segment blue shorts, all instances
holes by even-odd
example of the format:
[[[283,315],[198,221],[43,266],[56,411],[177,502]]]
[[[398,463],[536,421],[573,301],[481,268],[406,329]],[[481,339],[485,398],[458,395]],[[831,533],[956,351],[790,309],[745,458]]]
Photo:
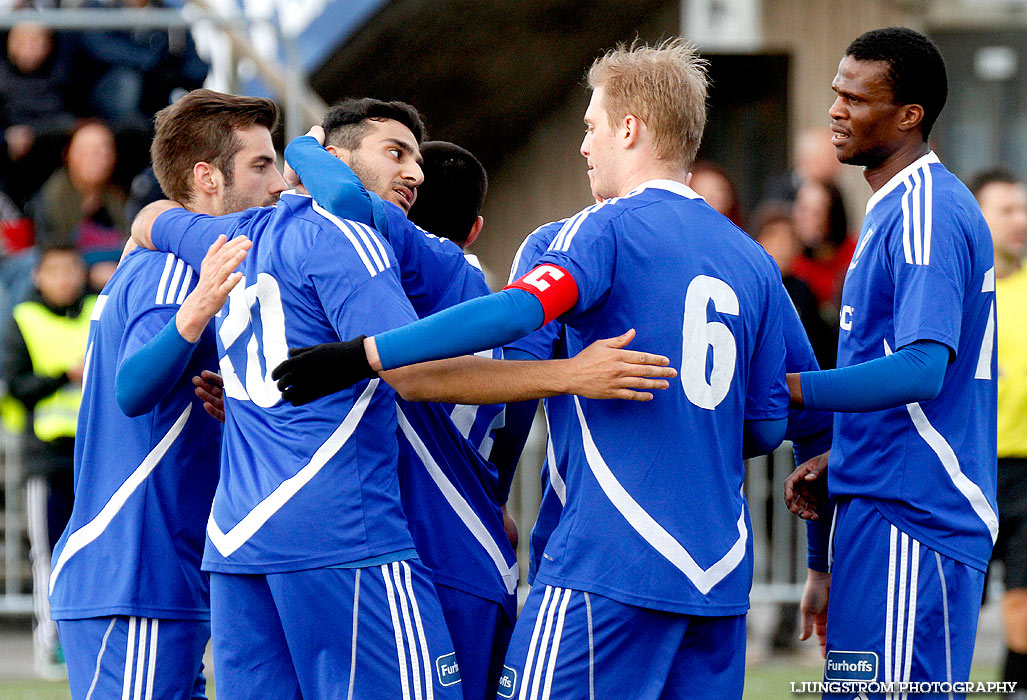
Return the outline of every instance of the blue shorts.
[[[461,700],[461,674],[436,594],[423,565],[417,559],[364,568],[323,568],[279,574],[248,575],[211,573],[212,630],[216,688],[218,700],[261,699],[298,700],[394,698],[398,700]]]
[[[825,680],[928,681],[942,682],[967,681],[970,671],[985,573],[940,554],[893,526],[867,499],[853,499],[839,503],[833,540],[832,584],[828,610]],[[965,696],[944,694],[916,694],[920,698]],[[851,698],[855,693],[824,695],[824,697]],[[872,699],[884,694],[868,694]]]
[[[74,700],[98,700],[102,698],[125,698],[184,700],[205,700],[206,681],[203,672],[202,658],[210,633],[210,624],[205,620],[180,620],[117,616],[57,621],[58,631],[66,661],[71,695]]]
[[[555,587],[533,586],[515,627],[500,683],[497,698],[524,700],[588,700],[622,698],[637,700],[668,700],[702,698],[725,700],[742,697],[745,651],[745,616],[701,617],[635,607],[596,594]]]
[[[436,588],[458,661],[464,697],[468,699],[489,698],[495,695],[513,627],[503,607],[498,603],[436,583]]]

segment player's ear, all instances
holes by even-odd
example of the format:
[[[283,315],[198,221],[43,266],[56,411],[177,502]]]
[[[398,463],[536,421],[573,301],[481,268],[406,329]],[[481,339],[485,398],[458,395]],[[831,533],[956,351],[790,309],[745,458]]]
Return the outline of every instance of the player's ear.
[[[193,173],[193,187],[199,192],[210,195],[214,195],[218,192],[222,177],[220,171],[214,166],[209,163],[201,161],[194,164]]]
[[[480,214],[472,225],[469,233],[463,247],[465,248],[473,244],[480,234],[484,224],[484,219]]]
[[[903,107],[900,113],[900,120],[898,125],[899,131],[907,131],[919,128],[922,123],[924,115],[924,110],[922,106],[918,104],[911,104]]]
[[[627,148],[631,148],[636,145],[641,135],[641,131],[645,126],[643,122],[634,115],[628,113],[622,120],[620,132],[622,145]]]
[[[341,160],[346,160],[345,155],[348,155],[348,151],[346,149],[342,149],[334,145],[330,144],[324,147],[327,151],[337,158]]]

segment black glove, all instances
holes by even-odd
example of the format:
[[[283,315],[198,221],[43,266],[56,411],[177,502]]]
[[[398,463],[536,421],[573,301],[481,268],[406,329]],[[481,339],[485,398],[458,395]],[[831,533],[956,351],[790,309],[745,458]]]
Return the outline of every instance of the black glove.
[[[329,343],[299,348],[289,348],[290,359],[285,360],[273,370],[272,377],[285,400],[296,406],[303,405],[322,397],[348,388],[364,379],[377,377],[377,373],[370,367],[363,345],[366,336],[362,335],[349,341]]]

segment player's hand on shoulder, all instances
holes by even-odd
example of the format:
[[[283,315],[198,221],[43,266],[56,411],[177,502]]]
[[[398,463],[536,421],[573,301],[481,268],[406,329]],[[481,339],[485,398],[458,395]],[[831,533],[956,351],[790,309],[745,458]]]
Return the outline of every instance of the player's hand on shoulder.
[[[570,370],[567,377],[570,384],[567,393],[594,399],[620,399],[646,401],[653,399],[651,391],[669,388],[668,380],[677,376],[677,371],[670,367],[668,357],[641,351],[624,349],[636,336],[633,328],[620,336],[594,342],[574,357],[567,360]]]
[[[298,174],[286,159],[283,175],[286,184],[291,188],[306,193],[306,191]],[[326,134],[323,128],[319,125],[313,125],[304,136],[313,137],[319,144],[324,145],[326,138]]]
[[[803,519],[812,520],[818,520],[818,508],[826,504],[828,500],[826,472],[828,464],[830,452],[828,451],[809,460],[800,465],[786,478],[784,486],[784,499],[789,510]]]
[[[298,348],[289,348],[289,357],[273,370],[272,375],[284,400],[296,406],[303,405],[328,395],[349,388],[361,380],[378,376],[370,367],[364,347],[364,335],[351,340]]]

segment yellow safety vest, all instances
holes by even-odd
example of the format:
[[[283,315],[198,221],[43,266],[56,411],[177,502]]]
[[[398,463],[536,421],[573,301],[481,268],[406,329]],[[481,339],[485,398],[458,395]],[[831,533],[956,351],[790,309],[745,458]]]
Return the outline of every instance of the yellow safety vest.
[[[1024,315],[1027,311],[1027,265],[1011,275],[996,280],[997,318],[997,354],[998,374],[997,385],[998,407],[997,436],[998,457],[1027,457],[1027,332],[1024,327]]]
[[[41,303],[34,301],[23,302],[14,308],[13,314],[23,337],[36,374],[57,377],[81,362],[86,350],[91,313],[96,300],[96,296],[88,296],[84,301],[81,313],[76,317],[56,316]],[[34,409],[33,428],[37,437],[45,443],[61,437],[74,437],[81,400],[81,384],[69,383],[37,403]]]

